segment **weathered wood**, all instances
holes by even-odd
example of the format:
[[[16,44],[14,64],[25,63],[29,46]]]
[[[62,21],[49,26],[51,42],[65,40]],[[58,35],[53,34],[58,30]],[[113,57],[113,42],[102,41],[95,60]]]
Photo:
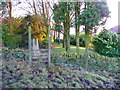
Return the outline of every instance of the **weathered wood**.
[[[33,53],[32,59],[33,59],[33,63],[36,64],[40,64],[44,63],[44,64],[48,63],[48,50],[44,49],[36,49],[32,51],[34,53],[35,52],[37,53],[34,55]],[[40,52],[36,52],[37,51],[38,51]]]
[[[50,68],[51,56],[51,44],[50,31],[50,26],[49,24],[48,31],[48,64]]]
[[[41,56],[40,58],[45,59],[43,58],[48,58],[48,56]]]
[[[28,41],[29,47],[29,64],[31,67],[32,57],[31,48],[32,50],[31,46],[32,48],[31,43],[31,27],[29,25],[28,30],[28,39],[29,43]]]
[[[34,64],[37,63],[37,64],[41,62],[45,63],[44,62],[50,62],[50,53],[49,50],[46,50],[46,49],[39,49],[38,39],[36,38],[36,39],[33,39],[33,44],[32,44],[33,46],[32,46],[32,50],[29,49],[29,54],[31,54],[32,57],[32,60],[29,60],[29,63],[30,63],[30,61],[31,61],[32,63],[34,63]],[[32,38],[29,36],[29,38]],[[30,42],[29,42],[29,45],[30,45]],[[28,58],[31,59],[30,57]],[[49,45],[51,45],[49,44]],[[30,31],[29,31],[30,32]],[[49,37],[50,38],[50,37]],[[30,40],[30,39],[29,39]],[[50,47],[49,47],[50,48]],[[29,55],[30,56],[30,55]]]
[[[48,53],[42,53],[38,54],[42,56],[43,55],[48,55]]]

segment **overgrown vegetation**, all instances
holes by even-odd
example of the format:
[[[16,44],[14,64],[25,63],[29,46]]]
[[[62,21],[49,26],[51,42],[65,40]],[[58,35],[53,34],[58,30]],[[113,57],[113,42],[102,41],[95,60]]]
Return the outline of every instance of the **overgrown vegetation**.
[[[15,59],[19,61],[24,61],[28,60],[28,51],[27,50],[17,49],[19,48],[14,49],[10,49],[5,47],[2,47],[2,58],[4,61],[9,60]]]
[[[98,54],[93,54],[89,52],[89,59],[90,57],[89,61],[88,70],[103,71],[104,71],[104,70],[109,72],[112,73],[116,74],[116,72],[118,76],[119,70],[120,58],[111,58],[106,56],[102,56]],[[79,54],[79,55],[76,53],[69,53],[63,52],[65,53],[57,54],[53,54],[52,58],[52,62],[54,63],[61,64],[69,65],[75,67],[80,67],[85,68],[85,61],[86,57],[85,56],[87,55],[83,54]]]
[[[49,68],[45,66],[37,67],[36,66],[28,67],[26,62],[17,62],[14,60],[7,62],[3,62],[2,75],[2,84],[3,88],[87,88],[117,88],[119,87],[117,79],[113,79],[108,73],[104,72],[102,74],[100,73],[92,72],[82,71],[78,68],[73,68],[68,66],[60,65],[51,65],[51,67]]]
[[[3,43],[6,48],[0,48],[2,51],[2,70],[1,68],[2,74],[2,88],[120,88],[120,84],[119,82],[120,78],[119,74],[120,68],[119,66],[120,62],[120,36],[112,32],[105,31],[101,32],[97,37],[96,35],[93,42],[95,51],[91,48],[88,48],[92,33],[96,32],[99,26],[105,25],[110,13],[106,2],[60,2],[51,4],[48,2],[41,2],[41,0],[34,0],[30,1],[24,0],[29,7],[28,11],[27,16],[19,18],[14,18],[12,15],[12,7],[13,9],[11,0],[8,2],[0,2],[0,8],[3,17],[1,18],[2,22],[2,33]],[[43,51],[40,52],[41,55],[34,55],[40,58],[32,58],[32,62],[28,56],[28,50],[25,50],[29,43],[29,49],[32,48],[29,41],[31,36],[34,38],[38,38],[39,42],[40,49],[43,48],[48,48],[45,52]],[[54,45],[52,47],[52,59],[50,62],[50,57],[51,43],[49,43],[54,41],[53,38],[60,44],[63,43],[63,48],[56,49]],[[75,28],[76,36],[71,36],[71,44],[76,46],[76,48],[71,48],[70,41],[70,30],[71,26]],[[85,31],[85,34],[79,34],[80,30],[80,26],[83,26],[83,30]],[[36,50],[30,50],[29,56],[34,53],[38,54]],[[29,33],[29,40],[28,39],[28,26],[31,27],[31,35]],[[42,58],[47,59],[47,51],[48,51],[48,61],[42,61]],[[63,40],[60,40],[60,34],[63,34]],[[16,2],[16,6],[23,2]],[[20,49],[21,47],[25,49],[24,50]],[[26,10],[26,8],[24,9],[22,5],[22,9]],[[31,61],[31,63],[27,64]],[[51,42],[50,40],[51,37]]]
[[[14,30],[19,27],[17,26],[10,27],[9,25],[5,26],[7,25],[2,25],[2,32],[1,30],[2,36],[2,40],[5,46],[9,47],[10,48],[15,48],[19,47],[21,40],[22,39],[20,35],[18,34],[19,30]],[[6,20],[3,22],[7,22],[10,20]],[[15,22],[14,18],[13,21]]]
[[[103,55],[111,57],[120,57],[120,35],[119,35],[114,32],[105,30],[103,31],[98,35],[94,37],[94,41],[93,42],[96,53],[97,52]]]
[[[85,47],[85,33],[80,33],[79,38],[79,46],[84,47]],[[76,45],[76,36],[75,35],[71,35],[70,38],[70,44],[72,45]],[[91,42],[93,38],[90,34],[89,37],[89,42],[90,40],[89,45],[91,45],[90,41]]]

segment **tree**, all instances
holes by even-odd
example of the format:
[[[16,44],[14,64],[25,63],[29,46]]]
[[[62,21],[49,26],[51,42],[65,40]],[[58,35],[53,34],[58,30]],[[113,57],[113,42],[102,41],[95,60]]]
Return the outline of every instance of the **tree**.
[[[22,43],[21,46],[24,47],[22,46],[27,46],[28,42],[28,23],[31,24],[32,36],[34,38],[38,38],[39,41],[42,41],[44,39],[42,38],[47,38],[46,34],[47,36],[47,30],[44,24],[44,20],[42,19],[43,18],[38,15],[31,15],[33,16],[28,15],[28,16],[24,18],[21,22],[20,29],[21,31],[19,33],[22,37],[23,38],[21,42]]]
[[[54,31],[58,33],[57,35],[57,39],[56,39],[59,45],[60,43],[60,32],[61,34],[63,30],[63,26],[58,23],[59,24],[55,24],[55,26]]]
[[[71,19],[71,13],[70,13],[72,9],[72,6],[73,4],[69,2],[59,2],[57,6],[57,4],[54,4],[54,8],[53,12],[54,10],[54,15],[53,20],[54,18],[55,23],[62,23],[62,24],[64,28],[64,38],[63,41],[64,39],[64,44],[67,52],[70,52],[70,33]]]
[[[3,1],[1,1],[0,4],[0,9],[2,12],[1,17],[4,17],[2,18],[7,17],[12,18],[12,1],[10,0],[9,1],[8,3],[7,0]]]
[[[81,3],[80,2],[76,2],[75,9],[75,25],[76,37],[76,53],[80,54],[79,53],[79,35],[80,29],[80,25],[81,24],[77,23],[78,22],[78,18],[80,14],[80,9]]]
[[[2,35],[3,39],[3,42],[5,45],[11,47],[9,48],[14,48],[19,46],[19,43],[21,39],[19,35],[17,34],[19,30],[18,29],[19,25],[20,21],[19,23],[20,20],[17,18],[13,18],[12,15],[12,9],[14,6],[13,7],[13,2],[10,0],[9,1],[9,2],[6,0],[2,1],[0,3],[0,9],[2,13],[1,16],[2,20],[2,24],[3,30],[2,28],[3,32],[3,37]],[[19,4],[18,1],[15,6]]]
[[[9,6],[9,17],[12,18],[12,4],[11,0],[8,2]]]
[[[21,39],[20,35],[18,34],[20,30],[19,28],[20,24],[22,18],[8,18],[10,19],[5,19],[2,24],[2,37],[4,45],[8,47],[13,48],[19,47],[19,46]]]
[[[41,0],[32,0],[32,2],[29,1],[31,0],[25,0],[25,4],[27,1],[28,6],[29,4],[29,9],[27,10],[26,8],[22,7],[20,8],[23,9],[26,11],[26,9],[28,13],[26,14],[30,15],[34,15],[35,14],[40,16],[41,17],[42,17],[44,24],[45,29],[46,27],[47,34],[46,32],[46,37],[48,37],[48,63],[50,67],[50,59],[51,55],[50,57],[51,51],[51,47],[50,40],[51,42],[50,33],[50,28],[52,27],[51,24],[52,23],[51,19],[52,13],[50,13],[50,10],[52,10],[51,4],[46,0],[45,1]]]
[[[2,12],[0,16],[1,16],[1,18],[5,16],[7,13],[7,7],[8,3],[6,2],[0,2],[0,9]]]
[[[88,51],[89,37],[90,34],[95,32],[97,29],[96,27],[102,25],[104,25],[106,21],[109,16],[109,12],[110,13],[106,3],[104,2],[84,2],[85,7],[84,8],[84,9],[81,13],[78,18],[78,22],[76,23],[79,23],[84,26],[85,34],[86,41],[85,45],[86,51],[86,67],[87,69],[88,59]]]
[[[28,15],[32,15],[30,16],[34,15],[38,15],[43,18],[44,22],[44,26],[46,26],[47,30],[47,34],[48,32],[49,23],[52,21],[49,21],[49,18],[51,18],[50,14],[51,16],[50,9],[52,9],[51,4],[46,0],[45,1],[41,0],[31,0],[33,1],[29,0],[25,0],[25,1],[22,2],[27,4],[25,5],[28,7],[21,7],[19,8],[25,11],[26,11],[27,16]]]

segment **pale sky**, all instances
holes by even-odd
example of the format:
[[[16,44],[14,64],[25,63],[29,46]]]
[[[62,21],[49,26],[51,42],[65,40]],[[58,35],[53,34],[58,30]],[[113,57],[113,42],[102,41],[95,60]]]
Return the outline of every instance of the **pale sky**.
[[[109,9],[111,13],[110,14],[111,18],[109,18],[105,26],[106,26],[107,29],[109,29],[115,26],[116,25],[118,25],[118,3],[120,0],[107,0],[107,2]],[[24,7],[28,7],[24,4],[26,3],[23,3],[18,5],[14,8],[13,9],[13,16],[17,17],[22,16],[26,13],[26,12],[20,9],[17,9],[22,6]],[[19,1],[23,1],[25,0],[21,0]],[[57,0],[53,0],[55,1]],[[18,0],[16,0],[16,1],[17,1]]]
[[[111,18],[109,18],[106,24],[106,28],[110,29],[111,28],[115,26],[116,25],[118,25],[118,3],[120,0],[107,0],[107,2],[109,9],[111,13],[111,15],[110,13]]]

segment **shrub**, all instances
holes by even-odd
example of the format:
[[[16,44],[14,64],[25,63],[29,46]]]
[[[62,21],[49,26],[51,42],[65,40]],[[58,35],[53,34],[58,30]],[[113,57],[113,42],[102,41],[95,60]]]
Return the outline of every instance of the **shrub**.
[[[85,33],[80,33],[79,38],[79,46],[84,47],[85,47]],[[76,45],[76,36],[75,35],[71,35],[70,38],[70,44],[72,45]],[[92,41],[92,36],[89,36],[90,42]],[[91,45],[91,43],[88,44]]]
[[[16,34],[18,33],[12,32],[12,34],[9,30],[8,26],[2,26],[2,38],[3,42],[5,45],[6,46],[10,48],[14,48],[19,47],[19,46],[21,39],[20,35]]]
[[[120,36],[117,34],[111,31],[103,30],[105,31],[102,31],[99,35],[95,36],[93,42],[96,53],[97,52],[103,55],[111,57],[120,57],[120,52],[119,54],[120,50]]]
[[[12,50],[6,47],[2,47],[2,56],[3,60],[12,60],[14,58],[15,59],[24,60],[28,60],[28,51],[26,51],[21,49],[15,48],[17,49],[12,49]]]
[[[46,48],[44,49],[48,48],[48,42],[47,38],[43,38],[45,39],[40,42],[39,43],[39,47],[42,48]]]
[[[88,70],[103,71],[105,70],[106,71],[117,75],[118,74],[120,69],[119,68],[120,60],[119,56],[118,58],[109,57],[101,55],[97,53],[96,54],[90,53],[88,55],[89,59],[88,64]],[[57,64],[61,64],[70,66],[75,67],[80,67],[85,68],[86,66],[86,54],[79,54],[71,52],[71,53],[64,52],[60,54],[52,54],[52,61],[50,62]]]
[[[51,43],[57,42],[55,43],[59,43],[59,39],[58,38],[54,40],[55,41]],[[60,39],[60,43],[63,43],[63,41],[64,40]]]
[[[85,47],[85,33],[81,33],[79,37],[79,46]]]
[[[72,45],[76,45],[76,38],[74,34],[73,33],[70,37],[70,44]]]
[[[14,48],[18,47],[20,42],[20,38],[19,35],[11,34],[13,35],[7,35],[5,39],[4,40],[5,45],[10,48]]]

